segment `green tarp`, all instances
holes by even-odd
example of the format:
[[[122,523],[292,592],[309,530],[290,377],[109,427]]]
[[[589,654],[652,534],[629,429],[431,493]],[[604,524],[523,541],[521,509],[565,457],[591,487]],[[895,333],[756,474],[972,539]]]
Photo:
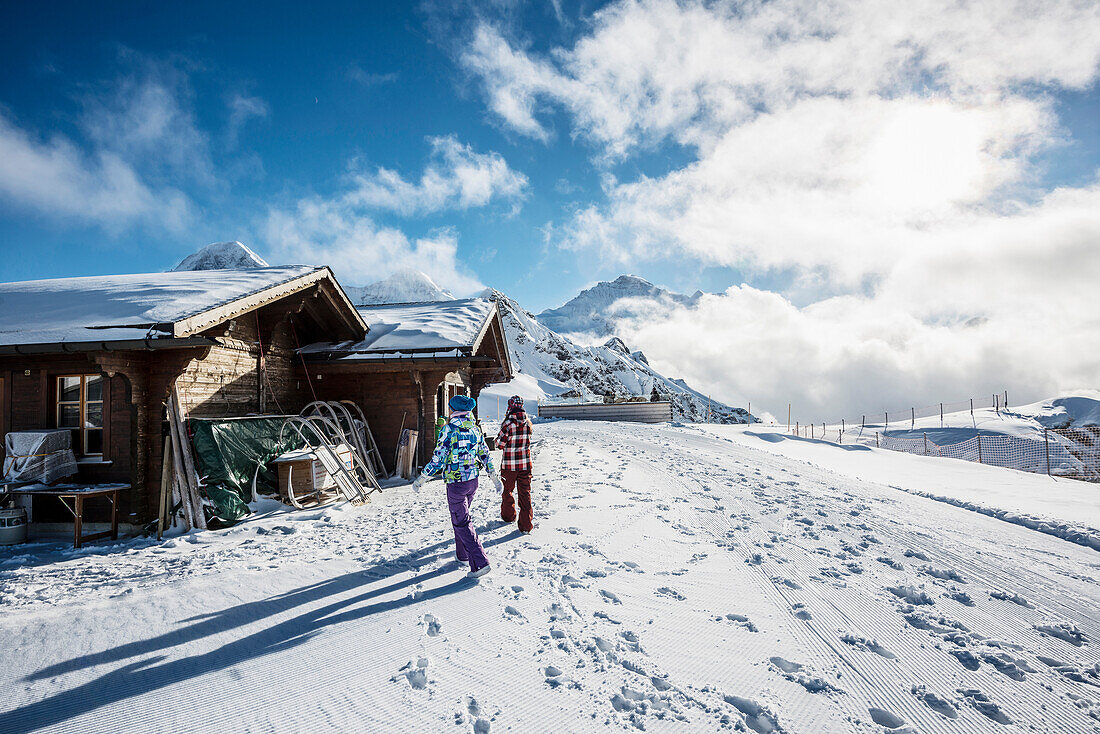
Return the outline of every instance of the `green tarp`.
[[[229,525],[251,513],[247,505],[252,495],[252,484],[255,477],[257,493],[274,494],[278,492],[276,471],[271,461],[283,453],[303,447],[303,442],[296,432],[288,431],[284,439],[280,440],[280,431],[287,416],[258,416],[253,417],[226,419],[189,419],[188,424],[196,459],[196,468],[202,480],[206,496],[217,506],[208,521]]]

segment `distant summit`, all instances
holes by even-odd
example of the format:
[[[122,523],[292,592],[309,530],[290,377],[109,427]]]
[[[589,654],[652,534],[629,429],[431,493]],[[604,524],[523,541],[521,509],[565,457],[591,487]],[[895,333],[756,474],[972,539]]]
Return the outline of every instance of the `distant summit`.
[[[455,300],[455,296],[439,286],[425,273],[414,270],[399,271],[384,279],[363,287],[346,286],[345,290],[355,305],[373,305],[391,303],[406,303]]]
[[[625,303],[614,309],[615,304],[624,299],[639,298],[689,305],[697,300],[701,293],[688,296],[677,294],[655,285],[644,279],[633,275],[621,275],[613,281],[603,281],[581,292],[574,298],[558,308],[545,310],[536,317],[544,325],[558,333],[585,333],[607,338],[615,333],[615,319],[639,316]]]
[[[235,241],[210,244],[188,256],[172,269],[172,271],[187,271],[237,269],[246,269],[262,267],[268,267],[268,263],[242,243]]]

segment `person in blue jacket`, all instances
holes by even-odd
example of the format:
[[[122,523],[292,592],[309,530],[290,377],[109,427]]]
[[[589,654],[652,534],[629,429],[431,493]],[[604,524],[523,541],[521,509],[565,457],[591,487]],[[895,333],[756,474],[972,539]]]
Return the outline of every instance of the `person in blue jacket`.
[[[456,556],[460,562],[468,562],[471,567],[467,577],[478,578],[490,572],[490,565],[472,522],[469,510],[477,489],[480,469],[485,468],[498,492],[503,492],[503,485],[493,467],[488,447],[472,413],[477,404],[473,398],[463,395],[456,395],[449,400],[450,417],[440,434],[432,459],[412,485],[417,493],[430,477],[442,473],[446,485],[447,497],[456,544]]]

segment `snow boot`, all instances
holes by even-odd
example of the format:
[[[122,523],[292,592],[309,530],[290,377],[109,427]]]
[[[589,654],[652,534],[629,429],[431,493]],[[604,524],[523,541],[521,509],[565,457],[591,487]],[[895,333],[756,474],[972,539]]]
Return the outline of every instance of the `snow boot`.
[[[466,578],[471,579],[477,579],[488,574],[490,571],[490,567],[491,566],[487,565],[476,570],[471,570],[466,574]]]

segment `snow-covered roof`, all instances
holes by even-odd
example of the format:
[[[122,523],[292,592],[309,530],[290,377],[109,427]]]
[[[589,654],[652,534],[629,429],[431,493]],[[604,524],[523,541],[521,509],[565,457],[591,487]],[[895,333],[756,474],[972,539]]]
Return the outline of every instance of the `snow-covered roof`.
[[[238,270],[217,270],[79,277],[6,283],[0,283],[0,345],[25,345],[115,341],[182,336],[180,325],[186,323],[192,328],[189,333],[203,326],[201,315],[280,286],[321,279],[329,273],[328,269],[308,266],[285,266]]]
[[[345,355],[341,359],[380,359],[420,353],[453,356],[463,356],[471,353],[496,313],[496,303],[487,299],[469,299],[422,303],[395,304],[361,307],[357,310],[370,329],[365,338],[357,342],[343,342],[336,344],[314,344],[304,347],[302,351],[307,354],[337,353]]]

